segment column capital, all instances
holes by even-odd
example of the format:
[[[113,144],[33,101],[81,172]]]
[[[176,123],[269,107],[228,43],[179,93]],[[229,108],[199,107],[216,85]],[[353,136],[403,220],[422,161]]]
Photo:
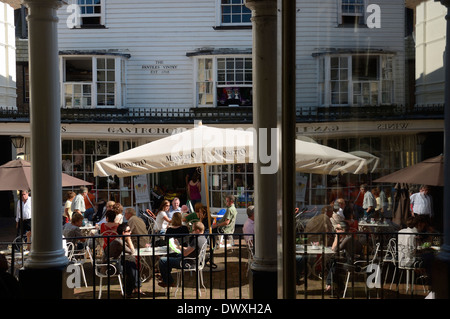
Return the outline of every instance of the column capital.
[[[56,9],[67,3],[67,1],[63,0],[22,0],[23,4],[27,7],[38,7],[36,6],[45,7],[51,7]]]
[[[252,16],[271,15],[275,14],[276,13],[277,5],[278,0],[244,0],[245,2],[245,6],[252,10]]]

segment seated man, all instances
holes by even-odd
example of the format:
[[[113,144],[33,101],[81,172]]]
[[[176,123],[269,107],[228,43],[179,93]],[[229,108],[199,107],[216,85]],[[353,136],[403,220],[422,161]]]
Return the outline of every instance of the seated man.
[[[83,233],[81,232],[80,227],[82,226],[84,217],[83,216],[78,210],[75,210],[73,214],[72,213],[72,218],[70,223],[66,223],[63,228],[63,236],[69,239],[67,241],[73,242],[77,250],[78,249],[83,249],[83,242],[87,239],[83,238],[79,238],[75,239],[77,237],[84,237]]]
[[[176,212],[181,212],[180,201],[178,197],[176,197],[172,200],[172,204],[167,215],[168,215],[169,219],[172,219],[173,214]]]
[[[182,257],[181,253],[174,256],[165,257],[161,257],[159,263],[159,267],[161,275],[162,280],[157,284],[162,287],[174,286],[173,279],[171,272],[172,268],[176,268],[181,269],[181,265]],[[182,258],[196,258],[200,252],[201,249],[207,240],[205,236],[190,236],[188,247],[183,247],[178,245],[177,247],[182,253],[184,257]],[[204,233],[204,227],[203,223],[199,222],[195,222],[193,225],[192,235],[193,234],[199,235]]]
[[[235,229],[235,224],[237,213],[237,211],[234,204],[235,200],[235,196],[233,195],[227,195],[226,198],[226,203],[227,209],[225,213],[218,223],[215,224],[211,227],[217,231],[212,230],[215,232],[227,234],[233,234]]]
[[[148,235],[147,228],[143,219],[137,216],[134,208],[129,207],[125,209],[125,213],[124,215],[126,219],[131,230],[131,235]],[[135,247],[144,248],[150,241],[148,236],[132,236],[132,240]],[[137,245],[139,240],[139,246]]]
[[[334,228],[331,219],[332,218],[333,210],[331,206],[324,206],[321,211],[321,214],[317,215],[310,219],[306,225],[305,229],[305,233],[307,233],[308,238],[308,242],[318,242],[322,245],[329,246],[332,244],[333,238],[333,234],[323,234],[326,233],[334,233]]]
[[[221,219],[216,224],[212,225],[212,233],[229,234],[233,234],[235,230],[235,220],[236,222],[237,211],[234,204],[235,200],[235,195],[226,195],[226,203],[227,209],[225,213]],[[212,240],[215,240],[214,236]]]

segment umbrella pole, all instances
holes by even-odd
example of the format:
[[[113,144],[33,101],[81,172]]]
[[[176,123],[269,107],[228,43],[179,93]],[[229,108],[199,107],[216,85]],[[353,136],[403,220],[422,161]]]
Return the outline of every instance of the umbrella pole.
[[[206,167],[206,163],[203,163],[203,172],[205,181],[204,183],[205,187],[206,199],[207,210],[208,222],[209,233],[212,234],[211,222],[210,207],[209,196],[208,187],[207,174]]]
[[[23,237],[23,209],[22,194],[22,190],[19,190],[19,201],[18,201],[20,208],[20,242],[22,241]],[[21,250],[23,254],[23,245]]]

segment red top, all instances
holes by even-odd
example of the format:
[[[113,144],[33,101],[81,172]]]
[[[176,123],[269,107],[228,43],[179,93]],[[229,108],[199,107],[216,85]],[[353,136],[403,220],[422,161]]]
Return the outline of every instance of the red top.
[[[108,232],[103,235],[108,236],[115,234],[111,232],[117,232],[117,229],[118,225],[109,226],[105,223],[101,224],[100,231],[102,235],[104,232]],[[105,250],[108,244],[108,239],[110,243],[112,241],[116,238],[114,237],[106,237],[108,238],[104,238],[103,250],[104,248]]]

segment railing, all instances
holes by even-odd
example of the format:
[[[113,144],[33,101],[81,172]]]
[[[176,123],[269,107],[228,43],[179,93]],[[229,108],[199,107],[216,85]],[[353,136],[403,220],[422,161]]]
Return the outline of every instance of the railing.
[[[206,263],[203,269],[203,274],[207,290],[205,295],[203,287],[198,282],[199,272],[193,272],[192,276],[194,280],[187,274],[187,270],[173,269],[171,274],[175,277],[181,270],[181,279],[176,298],[187,299],[193,298],[216,299],[249,299],[248,284],[248,270],[247,245],[243,237],[247,234],[233,234],[232,243],[225,234],[224,239],[224,247],[218,249],[208,244]],[[111,235],[109,236],[92,236],[69,238],[64,239],[69,242],[83,239],[92,252],[92,262],[88,257],[88,253],[83,249],[82,256],[77,258],[77,262],[81,264],[86,273],[86,277],[89,287],[85,287],[79,269],[70,266],[74,262],[70,260],[67,269],[70,280],[67,284],[69,288],[74,288],[74,298],[80,298],[97,299],[99,294],[99,278],[95,272],[96,266],[103,262],[108,263],[103,272],[106,288],[102,288],[102,296],[108,299],[129,298],[125,292],[125,284],[129,275],[123,268],[124,264],[125,246],[120,259],[112,260],[104,254],[105,259],[97,253],[109,254],[109,249],[101,249],[105,238],[125,237],[121,235]],[[169,299],[175,298],[175,287],[168,287],[164,289],[158,286],[157,278],[159,273],[154,266],[158,260],[158,256],[154,253],[150,256],[141,256],[142,252],[136,248],[137,277],[146,295],[138,294],[133,294],[132,298]],[[185,239],[198,237],[204,235],[154,235],[131,235],[140,245],[146,236],[154,248],[160,238],[176,237],[181,243]],[[26,256],[20,257],[9,253],[10,272],[18,278],[19,268],[23,266]],[[8,251],[22,252],[31,243],[0,243],[0,247],[8,245]],[[105,270],[113,267],[120,267],[124,294],[121,294],[118,279]],[[205,235],[211,244],[211,237],[221,234]],[[194,265],[199,265],[198,255]],[[167,244],[167,253],[171,252]],[[144,267],[144,263],[150,267]],[[107,241],[109,246],[111,241]]]
[[[192,123],[196,120],[201,120],[205,123],[253,123],[253,107],[193,107],[187,106],[185,107],[141,107],[119,108],[61,108],[61,122],[65,123],[69,122],[122,123],[145,123],[149,124],[166,123]],[[306,106],[296,108],[296,123],[303,123],[369,120],[381,119],[386,120],[431,119],[443,119],[444,113],[443,104],[425,105],[402,105],[393,104],[387,105],[344,106],[340,107]],[[5,121],[16,121],[28,122],[30,115],[28,110],[20,110],[0,107],[0,120]]]
[[[336,252],[330,253],[330,241],[328,247],[322,246],[318,249],[312,249],[311,241],[325,242],[327,236],[334,237],[337,233],[297,233],[297,251],[297,267],[304,269],[299,275],[297,285],[297,299],[312,299],[345,298],[358,299],[378,298],[383,299],[422,299],[427,296],[431,288],[429,280],[431,266],[436,254],[430,248],[424,249],[426,259],[418,259],[408,267],[399,267],[399,232],[360,232],[356,233],[340,233],[336,236],[353,235],[352,240],[358,239],[362,244],[363,249],[360,255],[352,254],[343,259],[344,251],[338,248]],[[207,266],[203,268],[206,290],[199,284],[197,271],[191,278],[185,270],[181,272],[181,279],[179,290],[175,296],[175,287],[160,288],[157,283],[158,274],[155,267],[158,257],[154,253],[148,257],[141,256],[138,249],[136,258],[137,262],[147,257],[151,264],[148,270],[138,262],[137,275],[146,295],[136,294],[132,298],[169,299],[177,298],[186,299],[194,298],[215,299],[250,299],[248,275],[251,256],[243,236],[247,234],[233,234],[233,245],[229,246],[225,243],[224,247],[216,249],[211,244],[207,249]],[[97,299],[99,278],[95,274],[95,266],[101,259],[93,258],[92,263],[87,259],[82,266],[86,270],[89,287],[85,288],[81,277],[74,291],[74,298]],[[29,245],[29,243],[16,243],[7,249],[17,250],[18,255],[12,254],[10,260],[10,273],[18,275],[18,268],[22,266],[26,255],[21,255],[23,245]],[[106,298],[128,298],[127,294],[121,295],[117,279],[111,276],[106,276]],[[411,235],[431,238],[432,247],[442,244],[442,233],[402,233],[402,235]],[[415,288],[406,290],[406,276],[399,277],[399,271],[417,273],[420,283],[414,282]],[[175,235],[131,235],[140,243],[146,236],[150,241],[153,248],[156,244],[159,238],[171,237]],[[98,243],[103,243],[105,236],[82,237],[87,240],[87,244],[95,254]],[[394,251],[398,252],[391,261],[386,257],[391,238],[395,240]],[[331,279],[331,291],[326,292],[327,278]],[[127,272],[121,272],[125,286]],[[200,236],[191,234],[178,239],[181,241],[189,236]],[[210,242],[213,235],[205,234]],[[0,243],[0,246],[11,245],[13,243]],[[67,237],[67,241],[81,239]],[[173,274],[182,270],[172,269]],[[119,234],[105,237],[121,237]],[[219,269],[210,266],[215,264]],[[167,245],[167,253],[171,252]],[[67,270],[70,275],[69,263]],[[230,240],[225,236],[225,242]],[[109,263],[111,259],[104,258]],[[196,259],[196,266],[200,261]]]
[[[398,237],[404,235],[432,238],[433,248],[441,245],[443,235],[439,233],[402,233],[401,235],[397,232],[359,232],[355,233],[297,233],[297,250],[303,247],[302,252],[296,254],[303,257],[299,262],[297,258],[297,266],[303,263],[302,268],[310,270],[302,275],[302,280],[297,287],[297,298],[308,299],[345,298],[358,299],[366,299],[373,298],[386,299],[425,298],[431,290],[431,267],[437,252],[431,248],[422,250],[421,255],[414,255],[414,260],[406,266],[406,263],[399,264],[399,255],[400,249]],[[361,255],[345,253],[347,258],[343,258],[344,252],[338,248],[334,254],[329,254],[329,247],[320,246],[318,250],[311,249],[311,239],[318,240],[322,243],[326,241],[326,236],[344,236],[352,235],[352,245],[357,239],[362,245],[363,250]],[[411,288],[407,287],[408,283],[404,275],[398,277],[398,273],[406,271],[417,273],[422,281],[422,289],[411,289],[417,283],[409,282]],[[395,245],[391,247],[394,253],[393,257],[389,256],[388,249],[392,243],[391,239],[395,239]],[[326,292],[327,280],[331,282],[331,290]],[[394,268],[395,272],[389,272],[389,268]],[[329,275],[332,268],[331,276]]]

